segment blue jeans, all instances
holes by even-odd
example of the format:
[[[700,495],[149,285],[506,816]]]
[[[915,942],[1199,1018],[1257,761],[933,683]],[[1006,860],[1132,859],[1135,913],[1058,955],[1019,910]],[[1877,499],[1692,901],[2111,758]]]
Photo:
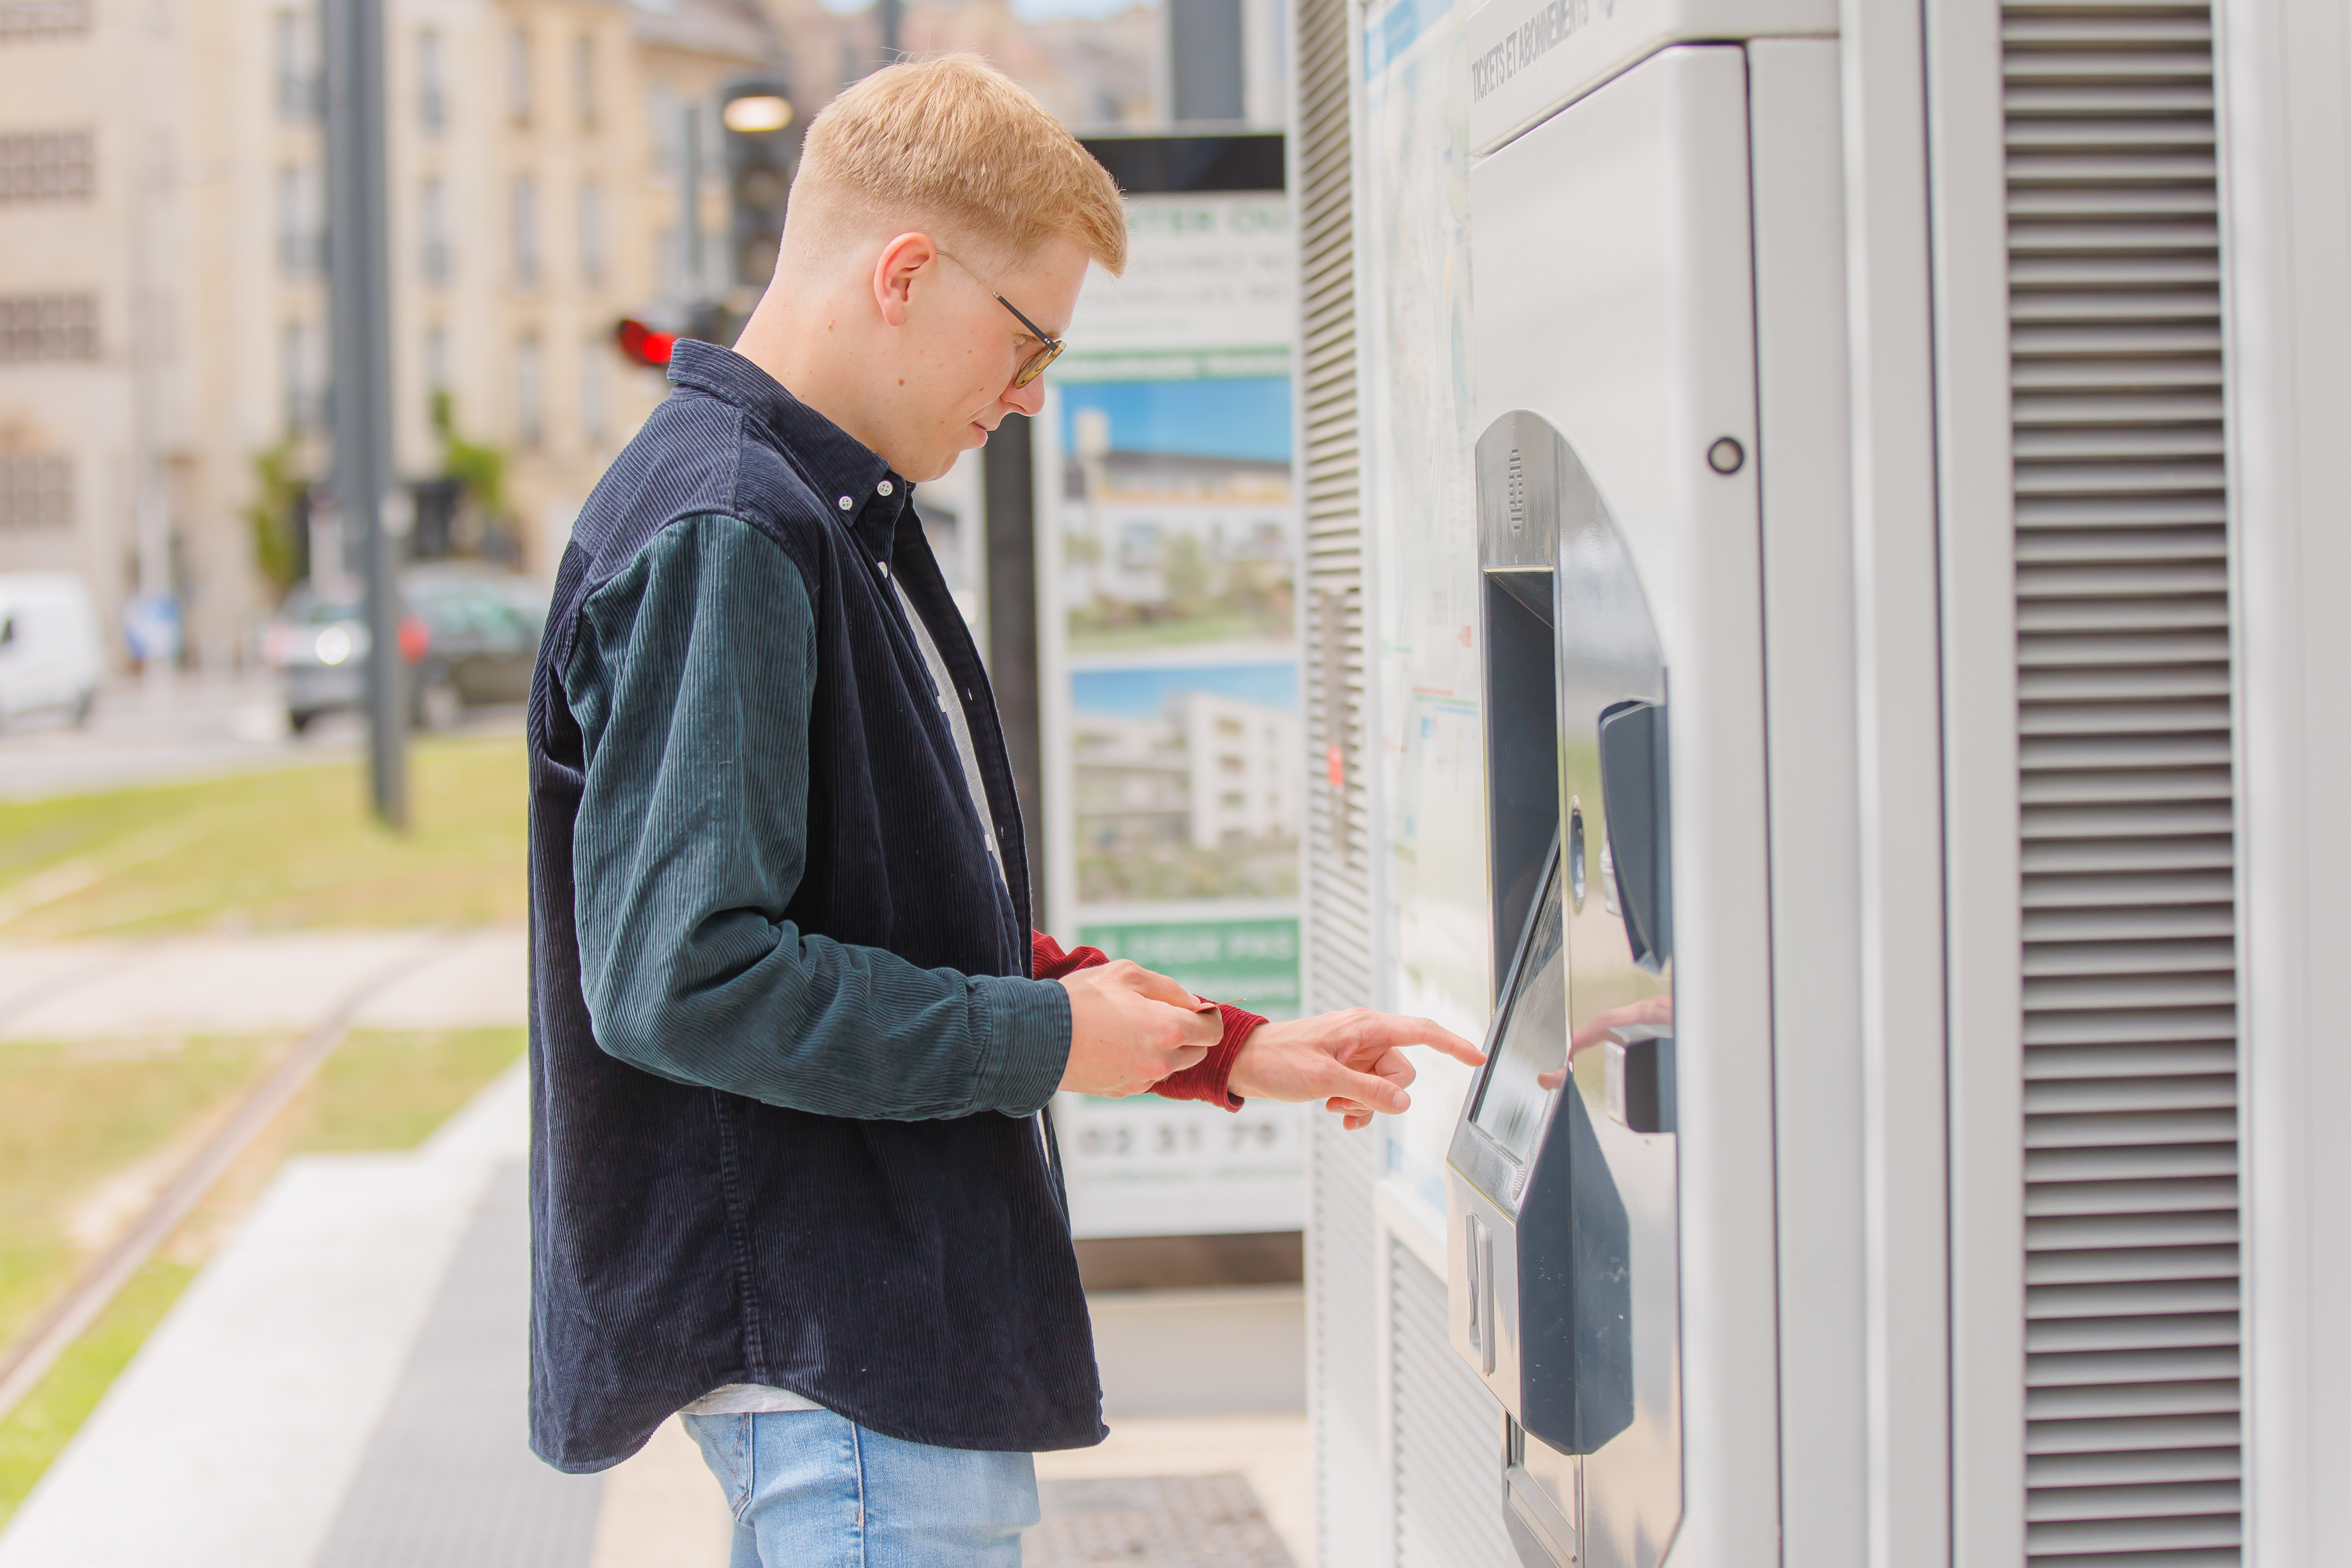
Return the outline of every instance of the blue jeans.
[[[737,1522],[730,1568],[1019,1568],[1021,1533],[1040,1517],[1031,1455],[937,1448],[886,1437],[825,1410],[737,1415],[692,1416],[683,1419],[726,1491]]]

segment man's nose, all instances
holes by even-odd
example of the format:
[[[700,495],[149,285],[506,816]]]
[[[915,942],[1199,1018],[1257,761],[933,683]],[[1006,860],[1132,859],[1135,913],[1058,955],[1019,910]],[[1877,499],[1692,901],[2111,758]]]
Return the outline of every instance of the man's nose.
[[[1030,417],[1035,417],[1041,412],[1045,392],[1041,377],[1023,387],[1008,389],[1001,401],[1011,410]]]

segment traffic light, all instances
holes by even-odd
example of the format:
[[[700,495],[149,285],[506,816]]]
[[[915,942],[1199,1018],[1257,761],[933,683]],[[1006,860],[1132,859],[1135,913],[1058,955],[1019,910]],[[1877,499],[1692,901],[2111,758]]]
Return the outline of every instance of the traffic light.
[[[677,337],[675,333],[660,331],[633,318],[622,318],[615,327],[615,340],[622,355],[633,363],[655,368],[667,366]]]
[[[787,85],[777,78],[746,78],[730,82],[720,92],[721,119],[730,210],[729,252],[732,280],[738,287],[763,290],[773,274],[782,233],[790,183],[795,172],[803,129],[799,126]]]

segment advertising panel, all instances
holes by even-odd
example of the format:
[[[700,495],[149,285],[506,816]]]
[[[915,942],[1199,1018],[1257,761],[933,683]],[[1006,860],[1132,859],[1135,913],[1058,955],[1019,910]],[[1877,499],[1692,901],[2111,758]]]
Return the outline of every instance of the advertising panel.
[[[1378,945],[1390,956],[1381,1000],[1400,1011],[1430,1017],[1474,1040],[1484,1033],[1493,981],[1486,855],[1484,753],[1475,490],[1468,243],[1469,110],[1463,10],[1445,0],[1398,0],[1367,9],[1361,41],[1364,181],[1357,221],[1364,361],[1362,468],[1378,798],[1385,815],[1387,897]],[[1389,1135],[1387,1167],[1441,1229],[1446,1150],[1470,1071],[1430,1051],[1419,1051],[1412,1110],[1379,1124]]]
[[[1295,263],[1288,203],[1276,192],[1130,197],[1131,264],[1124,278],[1089,281],[1037,427],[1040,637],[1047,781],[1047,913],[1055,932],[1175,977],[1196,991],[1277,1019],[1296,1017],[1300,994],[1298,906],[1305,792],[1298,656],[1299,509],[1293,469],[1291,358]],[[1280,1230],[1303,1224],[1304,1148],[1300,1108],[1251,1104],[1239,1113],[1146,1096],[1116,1102],[1065,1093],[1054,1108],[1079,1237]]]

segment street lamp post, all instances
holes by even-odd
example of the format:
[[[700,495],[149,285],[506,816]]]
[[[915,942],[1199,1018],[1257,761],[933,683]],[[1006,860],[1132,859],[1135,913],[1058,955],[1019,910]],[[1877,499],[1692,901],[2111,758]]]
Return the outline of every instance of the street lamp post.
[[[370,639],[366,671],[372,804],[380,819],[404,831],[408,820],[405,756],[406,716],[397,576],[398,540],[388,504],[393,479],[391,450],[387,121],[382,0],[324,0],[329,191],[329,276],[331,312],[334,489],[346,528],[358,544]]]

